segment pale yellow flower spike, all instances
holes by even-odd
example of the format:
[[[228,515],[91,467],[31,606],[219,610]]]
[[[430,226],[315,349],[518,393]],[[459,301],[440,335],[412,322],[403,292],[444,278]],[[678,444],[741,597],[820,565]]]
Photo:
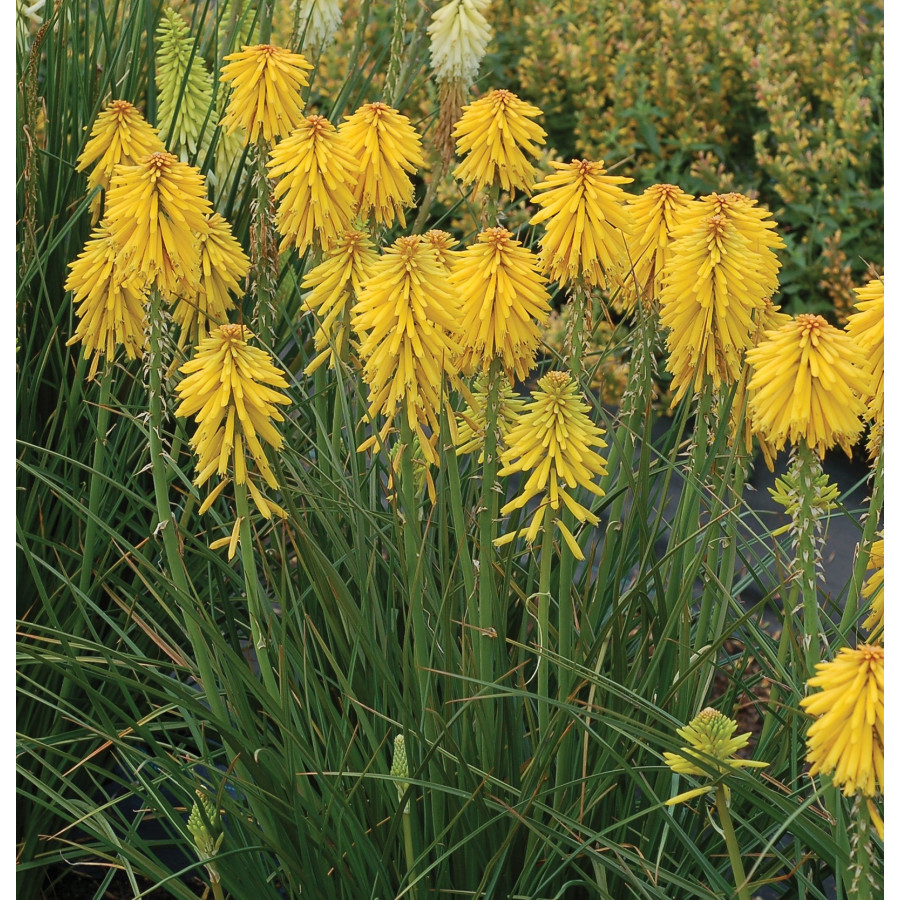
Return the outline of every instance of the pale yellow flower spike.
[[[605,461],[593,448],[606,448],[606,443],[602,440],[603,430],[590,421],[588,404],[578,395],[577,386],[567,372],[553,371],[541,378],[531,400],[524,409],[517,423],[505,436],[507,447],[501,454],[502,468],[498,474],[504,476],[517,472],[528,473],[520,494],[501,508],[500,512],[504,517],[516,509],[524,508],[532,499],[540,495],[542,499],[523,537],[529,542],[535,542],[542,523],[547,502],[556,513],[555,523],[576,559],[585,558],[573,536],[558,515],[564,505],[581,522],[596,525],[599,518],[571,497],[570,490],[580,486],[600,497],[605,493],[594,481],[596,475],[606,475]],[[511,532],[494,540],[498,546],[514,540],[519,532]]]
[[[342,233],[350,228],[355,217],[356,203],[354,192],[358,175],[358,162],[352,154],[346,139],[324,116],[314,115],[303,119],[293,131],[272,150],[268,168],[273,179],[279,179],[274,192],[278,205],[275,224],[283,238],[279,249],[282,253],[293,244],[301,254],[314,244],[326,252],[336,245]]]
[[[214,473],[224,478],[232,476],[237,484],[245,484],[263,517],[268,518],[274,513],[284,514],[280,507],[264,498],[252,480],[257,474],[274,490],[278,485],[267,458],[264,443],[277,452],[285,440],[271,422],[284,421],[277,405],[287,405],[291,400],[276,388],[286,388],[289,384],[266,352],[247,343],[254,336],[241,325],[226,324],[220,326],[200,343],[193,358],[181,366],[180,370],[186,377],[175,387],[182,400],[175,413],[181,417],[194,416],[198,427],[190,442],[198,457],[195,484],[202,487]],[[247,463],[246,450],[250,451],[252,466]]]
[[[631,210],[626,201],[627,195],[619,185],[629,183],[634,179],[607,175],[602,161],[573,160],[568,164],[550,161],[556,171],[534,187],[532,203],[543,208],[529,220],[532,225],[545,223],[545,233],[540,242],[540,259],[544,273],[562,287],[571,281],[580,281],[586,286],[609,287],[622,259],[626,258],[632,227]]]
[[[233,85],[233,91],[221,123],[230,133],[241,127],[245,133],[245,143],[256,143],[258,136],[270,144],[277,138],[287,135],[300,124],[304,103],[300,91],[308,85],[307,72],[313,68],[304,56],[269,44],[244,46],[241,51],[226,56],[220,80]]]
[[[737,722],[708,706],[676,733],[690,745],[682,748],[680,753],[665,752],[663,756],[667,764],[674,773],[713,779],[713,783],[703,787],[690,790],[667,800],[665,806],[674,805],[715,790],[715,779],[735,769],[742,767],[759,768],[768,766],[766,762],[742,759],[733,755],[740,749],[746,746],[751,736],[750,732],[735,736]]]
[[[74,335],[67,341],[67,347],[81,341],[85,358],[93,356],[87,380],[95,378],[101,355],[106,354],[109,361],[114,358],[116,347],[122,345],[129,359],[140,358],[146,345],[144,314],[143,280],[138,273],[127,274],[120,264],[120,252],[105,223],[94,231],[76,260],[70,264],[70,273],[65,284],[65,291],[72,291],[78,322]]]
[[[856,792],[871,798],[884,787],[884,647],[863,645],[855,649],[843,648],[833,661],[816,664],[817,674],[808,680],[808,686],[823,689],[801,700],[800,705],[808,714],[818,717],[808,730],[806,759],[811,764],[810,775],[822,774],[831,775],[834,785],[841,788],[846,797]]]
[[[360,342],[359,353],[363,363],[363,379],[369,387],[369,417],[384,415],[387,420],[383,428],[358,449],[364,450],[380,438],[383,443],[397,414],[404,414],[411,429],[419,438],[426,461],[437,464],[433,446],[440,429],[440,413],[445,378],[456,379],[458,370],[458,333],[461,314],[445,268],[440,264],[432,247],[418,235],[398,238],[376,263],[353,310],[352,326]],[[455,439],[455,416],[448,408],[448,421]],[[422,427],[431,428],[432,438],[426,435]]]
[[[863,398],[866,403],[866,417],[873,423],[868,444],[870,456],[876,457],[882,443],[884,420],[884,279],[876,279],[868,282],[864,287],[854,289],[858,297],[855,305],[857,312],[849,316],[846,327],[847,331],[855,340],[867,361],[867,369],[872,376],[871,387]]]
[[[476,242],[465,249],[455,260],[450,281],[463,301],[461,372],[468,375],[480,370],[487,373],[494,358],[500,359],[509,378],[526,379],[534,364],[542,328],[546,325],[550,312],[549,295],[545,288],[546,279],[539,274],[537,257],[503,227],[494,227],[479,234]]]
[[[363,105],[339,126],[339,131],[346,139],[352,157],[357,161],[358,178],[355,191],[360,216],[367,217],[373,214],[378,225],[391,226],[396,219],[405,228],[404,209],[414,204],[414,186],[409,177],[424,165],[420,138],[407,117],[385,103],[376,102]]]
[[[115,166],[119,164],[132,165],[148,154],[165,149],[156,129],[149,125],[137,109],[127,100],[115,100],[97,117],[92,128],[90,138],[78,158],[76,171],[80,172],[90,167],[94,167],[88,178],[88,192],[99,186],[104,191],[108,190]],[[92,226],[99,219],[102,195],[98,195],[91,203]]]
[[[532,119],[542,114],[540,109],[521,100],[512,92],[501,89],[491,91],[483,97],[464,107],[462,115],[453,130],[457,155],[463,158],[452,174],[465,185],[473,184],[476,192],[497,184],[514,198],[515,190],[531,191],[537,170],[527,157],[537,158],[539,152],[538,145],[544,144],[547,132]]]
[[[776,451],[782,449],[787,441],[793,444],[804,442],[821,456],[837,443],[850,456],[853,443],[863,430],[861,418],[865,410],[862,398],[869,391],[870,377],[865,368],[865,359],[850,336],[826,322],[820,315],[802,314],[777,329],[766,333],[766,339],[747,353],[747,361],[754,371],[748,386],[748,410],[753,430],[769,442]]]

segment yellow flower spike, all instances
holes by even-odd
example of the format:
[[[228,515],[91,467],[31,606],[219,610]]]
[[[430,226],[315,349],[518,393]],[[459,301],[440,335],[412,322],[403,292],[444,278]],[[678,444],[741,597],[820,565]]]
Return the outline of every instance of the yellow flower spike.
[[[137,109],[127,100],[114,100],[97,117],[92,128],[90,138],[78,158],[76,171],[80,172],[90,167],[94,167],[88,178],[88,192],[99,186],[104,192],[108,190],[115,166],[119,164],[132,165],[148,154],[165,149],[156,129],[149,125]],[[101,194],[91,202],[92,226],[100,218]]]
[[[732,192],[724,195],[715,193],[701,197],[699,204],[693,207],[691,214],[696,218],[702,218],[704,211],[710,214],[723,216],[731,222],[755,252],[754,267],[762,289],[762,298],[770,297],[778,287],[778,272],[781,265],[774,251],[785,247],[783,239],[775,231],[776,223],[769,220],[772,213],[763,207],[758,206],[756,201],[740,193]]]
[[[870,614],[863,623],[863,627],[869,630],[869,642],[883,641],[884,621],[884,541],[882,537],[873,543],[870,552],[868,569],[874,569],[873,573],[867,580],[862,589],[862,597],[870,603]]]
[[[607,175],[602,161],[573,160],[568,164],[551,161],[550,165],[557,171],[533,187],[532,203],[543,208],[530,219],[530,225],[545,223],[545,233],[540,242],[540,260],[544,273],[562,287],[571,281],[580,281],[586,286],[609,287],[614,272],[627,255],[626,244],[630,243],[632,220],[626,194],[619,185],[630,183],[634,179]]]
[[[355,217],[356,201],[353,193],[356,184],[358,163],[352,154],[345,137],[323,116],[313,115],[303,119],[287,138],[278,143],[272,151],[268,166],[271,178],[279,180],[273,193],[278,202],[275,226],[283,237],[279,250],[283,252],[293,244],[301,254],[314,244],[326,252],[336,244],[342,233],[350,228]]]
[[[734,755],[738,750],[746,746],[751,736],[750,732],[735,736],[737,722],[708,706],[682,728],[677,729],[677,734],[689,744],[678,753],[665,752],[663,756],[668,766],[676,773],[716,779],[739,767],[761,768],[768,766],[766,762],[739,758]],[[713,790],[715,785],[712,784],[677,795],[665,802],[667,806],[674,805]]]
[[[371,275],[379,256],[367,234],[356,230],[347,230],[324,260],[304,275],[301,288],[311,291],[303,297],[302,309],[314,315],[317,323],[313,346],[317,354],[304,370],[307,376],[327,362],[330,369],[334,367],[336,359],[346,358],[350,339],[350,311],[354,302],[361,295],[363,285]]]
[[[463,158],[452,174],[465,185],[473,184],[476,192],[497,184],[514,198],[516,188],[526,192],[532,190],[537,170],[527,157],[537,158],[539,154],[538,146],[545,143],[546,133],[542,127],[532,120],[543,113],[540,109],[519,99],[517,95],[505,89],[494,90],[463,108],[462,115],[453,129],[457,155]]]
[[[158,95],[158,119],[161,139],[184,161],[199,151],[198,162],[202,163],[216,119],[213,103],[213,82],[200,54],[194,51],[195,40],[184,19],[169,8],[164,8],[156,37],[158,49],[155,72]]]
[[[884,283],[882,278],[869,281],[864,287],[854,289],[859,299],[854,303],[857,311],[849,316],[846,327],[847,331],[855,340],[867,361],[866,367],[872,378],[870,389],[863,398],[866,403],[866,416],[873,424],[868,443],[869,456],[876,457],[882,442],[884,422]]]
[[[546,324],[550,312],[549,295],[544,286],[547,280],[539,274],[537,257],[503,227],[488,228],[478,235],[477,241],[465,249],[455,260],[449,281],[464,300],[461,343],[463,350],[459,363],[460,370],[468,376],[478,369],[487,374],[495,357],[501,360],[508,378],[525,379],[533,367],[542,329]]]
[[[200,236],[200,275],[197,290],[192,296],[178,297],[173,310],[173,320],[181,326],[179,346],[196,343],[207,336],[213,327],[227,322],[227,312],[235,307],[231,295],[240,296],[244,293],[242,283],[249,271],[250,261],[238,242],[233,236],[230,224],[216,212],[207,217],[208,233]]]
[[[811,765],[810,775],[822,774],[831,775],[834,785],[841,788],[846,797],[856,792],[871,798],[884,787],[884,647],[877,645],[862,645],[854,649],[843,647],[833,661],[817,663],[815,676],[809,679],[808,686],[823,689],[799,701],[801,706],[808,714],[818,717],[808,730],[806,760]]]
[[[111,237],[107,226],[104,222],[92,234],[78,258],[70,264],[70,273],[65,284],[65,291],[72,291],[78,322],[74,334],[67,342],[67,347],[82,341],[85,359],[93,356],[87,380],[95,378],[101,355],[105,354],[111,361],[117,346],[122,345],[129,359],[141,358],[146,344],[143,281],[137,273],[127,274],[121,266],[119,248]]]
[[[646,308],[659,299],[662,288],[662,278],[669,252],[672,231],[682,221],[685,211],[690,207],[693,197],[673,184],[657,184],[648,188],[639,196],[625,195],[631,206],[633,225],[633,237],[626,248],[627,257],[623,260],[623,305],[628,310],[633,309],[639,295]]]
[[[373,214],[378,225],[391,226],[396,219],[405,228],[404,208],[414,204],[414,186],[409,177],[425,164],[421,149],[421,139],[406,116],[381,101],[363,105],[339,126],[339,131],[346,139],[352,157],[356,160],[359,176],[355,191],[360,216],[367,217]]]
[[[247,344],[254,336],[241,325],[226,324],[214,329],[209,336],[201,341],[193,358],[179,368],[186,377],[175,387],[182,400],[175,413],[180,417],[194,416],[198,427],[190,442],[197,456],[195,484],[200,487],[215,473],[226,479],[232,471],[235,483],[246,485],[261,514],[266,518],[281,508],[264,499],[251,479],[259,476],[273,489],[279,487],[269,465],[264,444],[278,452],[285,441],[271,422],[284,421],[277,405],[287,405],[291,400],[277,389],[287,387],[288,383],[265,351]],[[247,460],[246,450],[250,451],[251,462]]]
[[[170,301],[182,294],[192,294],[199,285],[200,237],[210,231],[206,216],[212,211],[206,196],[205,180],[198,169],[181,162],[174,155],[164,152],[155,152],[143,158],[134,166],[120,165],[116,167],[107,197],[107,217],[110,235],[120,249],[125,271],[139,273],[148,287],[154,283]]]
[[[672,231],[673,241],[663,277],[663,286],[660,298],[660,321],[669,331],[666,342],[670,353],[666,366],[673,375],[674,406],[688,390],[699,391],[705,376],[710,376],[714,388],[732,384],[740,378],[745,350],[753,346],[757,330],[754,319],[777,284],[769,249],[746,236],[726,213],[706,213],[707,207],[702,202],[692,206],[685,214],[683,222]]]
[[[406,227],[405,208],[414,205],[413,184],[409,176],[425,165],[421,139],[407,117],[385,103],[365,103],[351,116],[342,122],[338,130],[346,138],[352,157],[356,160],[359,179],[356,183],[356,198],[360,215],[366,217],[373,215],[379,225],[392,225],[396,220]]]
[[[782,449],[787,441],[796,444],[802,441],[822,457],[826,450],[838,443],[850,457],[852,445],[863,429],[861,418],[865,410],[862,398],[869,391],[870,377],[865,368],[865,359],[849,335],[829,324],[820,315],[802,314],[777,329],[766,333],[766,339],[747,353],[747,361],[754,370],[748,386],[748,412],[753,430],[770,443],[776,451]]]
[[[402,406],[411,430],[418,435],[425,460],[436,465],[433,443],[438,434],[444,378],[457,378],[458,333],[461,314],[446,271],[438,261],[432,247],[418,235],[398,238],[376,262],[353,310],[352,326],[360,342],[359,353],[363,363],[363,378],[369,388],[369,417],[384,415],[387,420],[380,432],[360,447],[362,451],[380,437],[383,442]],[[455,418],[452,410],[447,410],[451,431],[455,431]],[[432,440],[425,435],[423,426],[431,428]]]
[[[462,455],[479,451],[478,463],[482,463],[486,426],[486,413],[489,390],[488,382],[485,376],[478,376],[471,394],[471,400],[464,411],[458,414],[456,454]],[[501,447],[506,445],[507,435],[517,422],[525,407],[527,402],[514,391],[508,381],[504,377],[499,386],[497,406],[497,422]]]
[[[524,535],[528,542],[536,540],[547,502],[556,513],[555,522],[577,560],[585,558],[558,515],[564,505],[581,523],[598,524],[598,517],[571,497],[570,490],[580,486],[600,497],[605,493],[594,481],[595,476],[606,474],[605,460],[594,449],[608,446],[602,439],[603,431],[590,420],[588,404],[581,398],[572,377],[567,372],[553,371],[541,378],[531,400],[505,437],[507,448],[500,453],[503,467],[498,474],[504,476],[518,472],[527,474],[520,494],[502,507],[500,512],[504,517],[514,510],[523,508],[534,498],[540,496],[541,502]],[[494,540],[498,546],[514,540],[518,533],[511,532]]]
[[[459,242],[447,232],[435,228],[424,233],[422,236],[426,243],[430,245],[441,265],[448,270],[452,268],[453,260],[459,256],[459,252],[453,249]]]
[[[220,80],[232,84],[233,90],[221,123],[230,133],[241,127],[245,133],[245,144],[255,143],[260,136],[269,145],[277,138],[285,136],[300,124],[304,102],[300,93],[308,84],[307,74],[313,67],[304,56],[270,44],[260,44],[251,46],[243,46],[241,51],[226,56]]]

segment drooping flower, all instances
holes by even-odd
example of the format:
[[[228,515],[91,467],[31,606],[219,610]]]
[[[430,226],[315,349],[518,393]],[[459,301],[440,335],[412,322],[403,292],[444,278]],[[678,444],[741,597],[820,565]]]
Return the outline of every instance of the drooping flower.
[[[302,40],[302,46],[311,48],[318,53],[326,49],[333,41],[336,32],[341,23],[342,14],[338,0],[292,0],[291,7],[295,14],[295,31]]]
[[[430,245],[440,263],[448,270],[452,268],[454,259],[459,256],[459,251],[454,250],[458,242],[454,237],[447,232],[437,229],[432,229],[425,232],[422,236],[426,243]]]
[[[198,162],[203,162],[202,157],[209,146],[209,138],[217,120],[213,106],[213,83],[185,20],[169,8],[164,8],[156,38],[159,49],[157,54],[155,73],[158,96],[158,120],[160,124],[160,138],[185,162],[199,151]]]
[[[786,441],[796,444],[802,441],[822,457],[827,449],[837,444],[850,456],[853,443],[862,431],[863,397],[869,389],[870,377],[865,370],[865,360],[850,336],[831,325],[819,315],[802,314],[780,328],[766,333],[766,339],[747,353],[747,361],[754,370],[748,386],[748,406],[752,429],[770,442],[776,451],[784,447]]]
[[[456,454],[462,455],[479,451],[478,463],[483,462],[483,452],[487,422],[486,412],[488,403],[489,385],[486,376],[479,375],[470,394],[470,401],[457,418],[457,437]],[[503,378],[500,382],[497,399],[497,424],[501,448],[506,446],[508,433],[517,423],[528,402],[515,392],[507,379]]]
[[[245,484],[259,511],[267,519],[274,513],[284,516],[284,511],[278,505],[265,498],[254,482],[254,478],[261,478],[273,489],[279,487],[268,460],[264,444],[278,452],[285,440],[273,424],[284,419],[277,406],[290,404],[290,399],[277,388],[288,388],[288,382],[265,351],[247,343],[255,336],[240,324],[224,324],[201,341],[193,358],[179,368],[186,377],[175,387],[182,400],[175,413],[180,417],[194,416],[198,427],[191,440],[191,445],[198,457],[195,484],[200,488],[216,473],[224,479],[213,489],[200,509],[201,514],[206,511],[232,476],[237,484]]]
[[[662,288],[662,278],[671,242],[671,232],[682,221],[685,211],[690,207],[693,196],[684,192],[680,187],[669,184],[656,184],[646,189],[640,196],[625,195],[630,204],[633,223],[633,236],[626,249],[627,256],[623,261],[623,304],[627,310],[633,309],[639,295],[646,308],[659,298]]]
[[[866,367],[872,378],[870,389],[863,398],[866,403],[866,416],[873,424],[868,444],[870,455],[876,456],[881,445],[884,422],[884,279],[876,279],[868,282],[864,287],[854,289],[859,299],[855,303],[857,312],[849,316],[846,327],[848,332],[855,340],[867,361]]]
[[[494,358],[500,358],[508,377],[524,380],[533,367],[541,332],[550,314],[549,295],[544,286],[547,280],[539,274],[537,257],[503,227],[493,227],[480,233],[476,242],[467,247],[455,261],[450,281],[463,301],[461,344],[463,350],[459,365],[463,374],[471,374],[478,369],[487,373]]]
[[[224,56],[226,64],[222,70],[220,80],[234,86],[222,123],[231,132],[240,127],[245,130],[245,143],[255,143],[259,136],[270,145],[275,139],[287,135],[300,124],[305,103],[301,95],[302,89],[308,85],[307,72],[313,68],[304,56],[269,44],[244,46],[241,51]]]
[[[862,595],[870,604],[870,614],[863,623],[863,627],[869,630],[869,641],[883,640],[884,622],[884,541],[882,537],[873,543],[870,550],[868,569],[874,569],[873,573],[867,580],[862,589]]]
[[[831,775],[834,785],[842,788],[845,797],[857,792],[870,798],[884,787],[884,647],[879,645],[862,645],[854,649],[843,647],[833,661],[816,664],[817,674],[808,681],[809,686],[823,689],[802,699],[799,704],[809,714],[818,718],[808,730],[806,760],[811,765],[810,775],[822,774]]]
[[[105,353],[110,361],[114,358],[116,347],[122,345],[129,359],[141,358],[146,342],[144,323],[144,304],[143,281],[138,273],[127,274],[121,266],[119,248],[112,239],[106,224],[102,223],[92,234],[78,258],[70,264],[70,273],[65,284],[65,291],[73,291],[73,300],[79,320],[73,335],[67,342],[68,346],[82,341],[85,359],[93,355],[87,380],[95,378],[101,355]]]
[[[542,208],[530,219],[530,225],[545,223],[545,233],[540,242],[540,260],[544,272],[562,287],[571,281],[580,281],[586,286],[609,287],[610,279],[620,260],[626,257],[626,244],[632,229],[631,211],[627,203],[627,195],[618,185],[629,183],[634,179],[607,175],[602,161],[573,160],[568,164],[550,161],[556,172],[534,186],[532,202]]]
[[[317,354],[304,370],[307,376],[327,362],[330,368],[334,367],[335,359],[345,358],[349,344],[350,312],[364,285],[371,276],[379,257],[367,234],[357,230],[349,230],[343,234],[338,242],[323,261],[305,274],[301,287],[311,292],[304,296],[302,308],[316,317],[317,326],[314,341]]]
[[[505,436],[507,448],[500,453],[503,467],[498,474],[504,476],[518,472],[527,473],[521,493],[502,507],[501,516],[521,508],[540,495],[541,501],[524,535],[528,542],[534,542],[544,519],[544,511],[547,504],[556,512],[555,522],[576,560],[585,558],[571,532],[558,514],[563,504],[581,523],[598,524],[598,517],[575,500],[570,491],[580,486],[598,496],[604,496],[604,492],[594,481],[595,476],[606,474],[605,460],[594,449],[608,446],[602,439],[603,431],[590,420],[588,404],[580,397],[576,384],[567,372],[553,371],[541,378],[531,400],[525,407],[516,424]],[[514,540],[520,532],[511,532],[496,539],[495,544],[501,545]]]
[[[165,149],[156,129],[149,125],[137,109],[127,100],[115,100],[97,117],[92,128],[90,138],[78,158],[76,171],[80,172],[94,166],[88,177],[88,192],[99,186],[104,192],[108,190],[115,166],[119,164],[132,165],[148,154]],[[102,195],[98,194],[91,203],[92,225],[99,220]]]
[[[405,227],[404,208],[412,206],[414,201],[414,186],[409,176],[424,165],[421,147],[421,139],[407,117],[385,103],[375,102],[363,105],[339,126],[339,132],[346,138],[352,157],[357,161],[358,179],[355,191],[359,214],[364,217],[373,213],[377,224],[389,226],[397,219]]]
[[[126,272],[139,272],[149,287],[154,281],[166,298],[174,300],[180,294],[192,294],[197,288],[199,277],[199,239],[210,230],[205,216],[212,211],[206,193],[204,178],[198,169],[181,162],[173,154],[156,152],[142,158],[136,165],[116,166],[107,199],[107,218],[111,237],[119,247]]]
[[[360,341],[359,353],[364,365],[363,378],[369,388],[369,416],[383,415],[388,419],[379,432],[360,446],[361,451],[380,439],[383,443],[398,413],[406,416],[410,428],[419,438],[424,456],[429,462],[437,463],[433,447],[440,430],[440,413],[445,378],[456,378],[459,352],[458,339],[460,311],[445,269],[438,261],[430,245],[417,235],[398,238],[376,263],[353,310],[353,327]],[[453,412],[448,410],[449,425],[455,430]],[[431,428],[432,438],[425,435],[424,426]]]
[[[521,100],[511,90],[494,90],[463,108],[463,113],[453,130],[457,154],[463,158],[452,174],[465,185],[474,184],[474,190],[479,191],[498,184],[513,197],[516,190],[531,191],[537,170],[527,157],[536,158],[539,154],[538,145],[545,143],[546,131],[532,119],[542,114],[540,109]]]
[[[303,119],[295,130],[272,150],[268,165],[271,177],[279,180],[275,188],[275,197],[279,199],[275,225],[283,238],[280,248],[281,253],[293,244],[301,254],[315,242],[324,250],[329,250],[350,227],[355,216],[356,203],[354,192],[357,176],[357,161],[351,153],[345,137],[323,116],[314,115]]]
[[[212,328],[227,322],[227,314],[235,305],[231,295],[238,296],[243,294],[241,282],[249,272],[250,262],[239,243],[233,236],[230,224],[216,212],[207,217],[208,233],[200,235],[200,258],[198,287],[194,294],[178,297],[173,310],[173,320],[181,326],[179,346],[196,343],[207,336]]]
[[[715,388],[732,384],[739,379],[745,351],[752,346],[756,332],[753,315],[764,306],[777,284],[777,277],[773,276],[769,248],[741,231],[733,218],[723,213],[705,213],[706,208],[701,202],[687,211],[683,222],[674,231],[660,297],[660,320],[669,331],[667,338],[669,353],[667,368],[673,375],[674,405],[691,389],[698,393],[707,375]]]
[[[674,773],[698,776],[715,780],[732,770],[742,767],[760,768],[767,766],[766,762],[742,759],[733,755],[740,749],[746,746],[751,736],[750,732],[736,736],[737,722],[708,706],[690,721],[685,727],[677,729],[677,734],[690,745],[681,748],[681,753],[664,752],[664,759]],[[717,784],[713,783],[703,787],[685,792],[665,801],[668,807],[714,790]]]

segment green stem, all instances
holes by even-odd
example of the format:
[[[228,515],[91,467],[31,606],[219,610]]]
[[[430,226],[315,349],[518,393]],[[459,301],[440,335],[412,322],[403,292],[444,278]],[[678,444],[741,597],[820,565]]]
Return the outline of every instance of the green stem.
[[[750,893],[740,854],[738,842],[728,807],[725,786],[720,784],[716,789],[716,805],[725,839],[738,897],[742,900],[751,900]]]
[[[406,0],[395,0],[393,16],[392,33],[389,62],[385,82],[384,96],[387,103],[392,106],[396,105],[398,91],[400,84],[400,76],[403,53],[404,38],[406,19]]]
[[[153,532],[161,534],[169,574],[176,589],[176,599],[187,610],[194,602],[180,553],[176,522],[169,505],[168,468],[162,442],[163,405],[161,375],[165,370],[162,348],[162,300],[157,288],[153,287],[150,292],[148,334],[149,402],[149,446],[157,519]],[[206,642],[198,625],[189,613],[184,618],[186,630],[192,646],[205,696],[215,717],[221,722],[229,721],[227,711],[220,695],[216,689],[216,682]]]
[[[401,523],[407,586],[407,600],[409,607],[412,633],[413,653],[419,690],[419,709],[423,714],[428,705],[430,679],[428,671],[431,640],[424,617],[424,595],[420,551],[421,545],[418,523],[418,508],[416,503],[413,456],[414,446],[413,434],[405,406],[400,412],[401,424],[400,435],[401,445],[400,471],[394,473],[395,480],[399,478],[399,493],[402,516]],[[431,737],[431,718],[425,720],[426,736]]]
[[[278,698],[279,694],[268,651],[271,630],[269,626],[271,618],[268,610],[263,610],[255,556],[253,550],[252,531],[250,525],[250,515],[246,485],[234,482],[236,511],[240,521],[240,550],[243,569],[252,639],[263,681],[267,690],[273,698]]]
[[[260,344],[273,352],[275,317],[274,301],[277,278],[277,264],[276,235],[271,207],[272,199],[267,167],[268,155],[268,146],[261,138],[255,146],[256,214],[256,239],[251,249],[251,253],[256,289],[256,301],[255,316]]]
[[[79,577],[79,590],[86,595],[91,582],[96,549],[97,524],[103,483],[100,473],[104,471],[107,443],[107,433],[109,420],[112,377],[111,359],[101,374],[100,389],[88,505],[88,514],[85,533],[82,565]]]
[[[418,888],[414,886],[415,874],[415,869],[414,865],[415,859],[414,849],[412,836],[411,817],[408,809],[402,813],[404,841],[404,845],[407,867],[407,879],[409,886],[409,896],[415,900],[418,896]]]
[[[538,622],[540,654],[538,662],[538,704],[539,740],[543,742],[549,739],[549,661],[544,654],[549,650],[550,624],[550,581],[553,552],[553,531],[554,525],[552,508],[548,503],[544,510],[544,514],[538,595]]]
[[[493,541],[495,536],[498,513],[498,498],[495,489],[497,475],[498,415],[499,395],[502,364],[498,358],[491,362],[485,411],[485,432],[481,503],[479,513],[479,538],[480,542],[478,576],[479,596],[478,615],[479,677],[485,682],[494,682],[494,649],[498,641],[501,647],[505,644],[505,635],[501,634],[501,623],[495,607],[496,593],[493,569]]]
[[[219,880],[211,880],[211,884],[214,898],[214,900],[224,900],[224,894]]]
[[[817,511],[815,507],[816,495],[815,479],[821,474],[821,465],[814,452],[802,441],[797,447],[793,468],[794,482],[797,486],[800,501],[794,520],[796,525],[795,536],[797,547],[794,565],[803,606],[804,643],[807,678],[815,674],[815,665],[821,660],[821,627],[818,602],[816,561],[819,555],[819,542],[817,538]]]
[[[271,41],[273,10],[273,0],[261,0],[259,27],[261,44],[267,44]]]

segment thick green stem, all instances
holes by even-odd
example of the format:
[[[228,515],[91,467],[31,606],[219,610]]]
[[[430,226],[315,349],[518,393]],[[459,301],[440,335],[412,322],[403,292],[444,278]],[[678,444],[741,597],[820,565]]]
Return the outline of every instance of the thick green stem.
[[[112,377],[111,359],[101,374],[100,389],[89,495],[88,512],[85,533],[82,566],[79,576],[79,590],[85,595],[91,583],[93,566],[96,549],[97,523],[103,484],[101,476],[105,466]]]
[[[553,553],[553,535],[554,525],[552,508],[549,504],[545,507],[544,514],[538,594],[538,633],[540,652],[538,663],[538,708],[539,740],[543,742],[549,738],[549,662],[545,654],[549,650],[550,624],[550,582]]]
[[[157,288],[153,287],[150,292],[148,335],[149,403],[149,447],[157,517],[154,533],[161,533],[169,574],[176,589],[178,602],[186,607],[194,602],[180,553],[176,522],[169,505],[169,472],[162,442],[163,405],[162,398],[162,374],[165,370],[162,348],[162,300]],[[229,718],[224,704],[216,688],[216,681],[201,630],[190,614],[184,614],[185,627],[192,646],[205,696],[215,717],[222,723]]]
[[[263,682],[273,698],[277,698],[279,694],[268,651],[270,639],[270,611],[263,609],[253,546],[252,531],[250,525],[250,515],[246,485],[235,482],[235,499],[236,511],[240,521],[240,546],[252,639]]]
[[[261,0],[259,24],[260,44],[267,44],[271,41],[273,10],[273,0]]]
[[[752,900],[740,854],[740,850],[727,802],[726,789],[724,785],[719,785],[716,789],[716,803],[732,869],[737,893],[740,900]]]

